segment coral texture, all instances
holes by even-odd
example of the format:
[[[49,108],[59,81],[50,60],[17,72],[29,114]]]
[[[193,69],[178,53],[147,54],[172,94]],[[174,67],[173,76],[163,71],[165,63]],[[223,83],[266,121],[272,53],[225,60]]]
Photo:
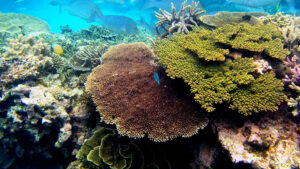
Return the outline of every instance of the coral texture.
[[[31,32],[48,32],[50,29],[48,25],[45,21],[42,20],[28,15],[13,13],[0,13],[0,34],[6,33],[9,34],[10,37],[16,37],[19,35],[23,34],[27,34]]]
[[[96,46],[95,45],[91,45],[82,47],[78,52],[69,59],[69,66],[73,69],[79,71],[89,71],[93,69],[94,67],[98,66],[101,62],[101,56],[105,53],[108,48],[108,45],[102,44]]]
[[[1,71],[0,80],[1,78],[0,86],[13,82],[20,80],[24,80],[30,77],[35,77],[39,75],[42,70],[48,68],[46,67],[51,67],[52,63],[52,59],[49,50],[47,50],[47,43],[43,43],[43,39],[35,40],[33,36],[25,37],[21,35],[16,39],[9,39],[9,45],[5,47],[6,52],[1,55],[1,59],[5,68]]]
[[[144,168],[144,163],[143,154],[136,144],[128,142],[122,141],[115,130],[107,128],[102,127],[96,131],[93,136],[86,140],[77,154],[76,158],[81,161],[78,168],[97,168],[101,169],[108,168],[104,166],[109,166],[109,168],[120,169],[125,169],[123,168],[132,169],[140,169]]]
[[[166,66],[167,75],[173,79],[178,78],[183,79],[191,88],[191,92],[195,95],[194,99],[205,109],[209,112],[214,111],[216,104],[226,103],[230,103],[230,108],[235,109],[239,112],[245,115],[249,115],[254,112],[267,111],[273,111],[277,110],[277,105],[286,99],[283,93],[283,83],[276,79],[273,72],[269,72],[256,78],[251,74],[256,70],[252,58],[241,58],[229,59],[224,62],[211,62],[214,61],[224,61],[226,56],[230,51],[222,46],[213,42],[212,38],[218,39],[215,32],[224,32],[231,25],[227,25],[226,28],[221,27],[212,32],[206,30],[196,29],[187,35],[175,35],[171,40],[165,39],[158,42],[155,46],[155,51],[159,56],[159,63]],[[281,43],[277,49],[274,45],[275,50],[279,50],[284,51]],[[248,35],[245,31],[243,36],[252,37],[252,33]],[[252,26],[251,30],[256,28]],[[252,45],[253,41],[248,44]],[[241,24],[239,27],[246,24]]]
[[[286,116],[276,114],[262,117],[255,122],[247,121],[244,123],[242,127],[238,127],[231,122],[220,121],[215,123],[218,133],[219,139],[224,148],[228,150],[234,163],[243,162],[252,164],[253,167],[258,168],[271,169],[276,168],[281,169],[300,168],[300,157],[299,140],[300,136],[297,132],[297,125],[290,120]]]
[[[262,53],[262,52],[266,53],[269,57],[277,59],[284,60],[288,52],[284,47],[281,41],[282,34],[280,32],[277,28],[271,25],[257,25],[251,26],[250,24],[242,23],[241,24],[225,25],[213,31],[213,37],[215,42],[230,46],[231,47],[238,50],[246,50],[252,52]]]
[[[260,23],[260,19],[258,17],[267,15],[267,13],[259,12],[227,12],[221,11],[214,15],[203,15],[198,18],[204,23],[211,26],[215,27],[219,27],[223,26],[227,24],[234,24],[244,22],[248,23],[252,25],[255,25]]]
[[[159,21],[156,24],[156,31],[159,37],[165,37],[175,32],[186,33],[194,26],[198,26],[197,22],[198,18],[201,14],[205,13],[205,11],[200,9],[198,6],[200,2],[194,2],[193,0],[191,5],[187,5],[187,1],[184,1],[181,6],[181,7],[177,13],[173,3],[171,3],[171,8],[172,12],[170,13],[161,9],[158,9],[160,13],[156,12],[155,11],[156,17]],[[163,34],[160,33],[160,28],[164,30]]]
[[[184,94],[177,94],[181,89],[176,88],[176,84],[171,80],[165,77],[161,69],[155,63],[152,51],[144,43],[136,43],[132,44],[124,44],[112,47],[102,57],[103,64],[95,68],[89,76],[86,85],[86,90],[91,94],[103,121],[109,124],[116,124],[118,131],[121,135],[125,135],[136,138],[143,137],[147,134],[150,139],[156,141],[166,141],[179,136],[188,137],[197,133],[198,130],[206,126],[207,119],[200,116],[204,113],[197,113],[198,107],[189,97]],[[158,72],[160,84],[157,83],[157,79],[154,78],[154,72]]]
[[[269,15],[265,17],[260,17],[260,19],[264,24],[268,24],[274,26],[276,26],[281,32],[285,43],[290,49],[298,47],[297,42],[298,44],[299,39],[298,38],[300,35],[300,19],[290,15],[284,15],[284,13],[278,13],[274,15]]]

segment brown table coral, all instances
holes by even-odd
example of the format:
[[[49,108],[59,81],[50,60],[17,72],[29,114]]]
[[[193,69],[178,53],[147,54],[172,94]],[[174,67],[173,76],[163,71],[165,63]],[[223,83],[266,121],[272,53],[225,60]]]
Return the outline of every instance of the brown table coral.
[[[197,133],[198,130],[206,126],[207,122],[207,118],[199,117],[204,113],[197,113],[199,107],[193,103],[193,99],[187,96],[176,94],[176,87],[173,81],[164,76],[161,68],[155,65],[153,54],[151,50],[143,43],[134,43],[132,44],[124,44],[112,47],[108,52],[104,54],[102,58],[103,64],[95,68],[88,78],[86,85],[86,90],[92,94],[95,103],[103,121],[110,124],[116,124],[118,130],[121,135],[126,135],[130,137],[138,138],[143,137],[147,134],[149,138],[155,141],[165,141],[179,136],[188,137]],[[158,84],[154,77],[154,72],[158,72],[160,84]]]

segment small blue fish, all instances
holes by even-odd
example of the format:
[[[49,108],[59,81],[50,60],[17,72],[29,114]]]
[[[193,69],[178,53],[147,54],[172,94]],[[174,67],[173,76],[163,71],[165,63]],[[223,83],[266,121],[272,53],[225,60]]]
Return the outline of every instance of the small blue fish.
[[[155,81],[158,83],[159,86],[160,84],[159,76],[157,72],[155,72],[153,73]]]

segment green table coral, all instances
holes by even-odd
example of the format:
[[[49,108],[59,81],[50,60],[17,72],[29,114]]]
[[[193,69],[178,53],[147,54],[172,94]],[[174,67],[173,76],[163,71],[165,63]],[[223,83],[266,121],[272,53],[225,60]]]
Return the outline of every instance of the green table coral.
[[[144,166],[144,162],[143,155],[142,151],[138,147],[138,146],[132,143],[122,142],[116,131],[112,129],[102,127],[96,131],[92,137],[85,141],[83,145],[77,154],[76,158],[80,160],[80,167],[78,168],[85,169],[110,169],[108,168],[115,169],[142,169]]]
[[[240,113],[245,115],[249,115],[255,112],[266,111],[273,111],[277,110],[277,105],[287,98],[283,93],[283,83],[278,79],[276,79],[273,72],[267,73],[258,77],[254,77],[255,66],[252,58],[227,59],[226,61],[222,62],[233,48],[215,42],[214,34],[224,28],[222,27],[214,31],[202,30],[198,29],[187,35],[180,34],[173,36],[173,39],[164,39],[158,42],[154,47],[155,52],[159,55],[159,63],[166,67],[167,75],[173,79],[178,78],[183,79],[191,88],[191,92],[195,95],[194,98],[206,111],[211,112],[215,110],[215,104],[230,103],[229,108],[236,110]],[[280,49],[284,51],[282,47]]]
[[[249,24],[245,23],[230,25],[225,25],[217,29],[212,33],[213,40],[217,43],[221,43],[221,44],[229,46],[234,49],[241,50],[246,50],[251,52],[264,53],[268,55],[269,57],[277,59],[284,60],[288,52],[288,51],[283,48],[283,44],[281,39],[282,35],[280,31],[275,27],[271,25],[255,25],[253,26]]]

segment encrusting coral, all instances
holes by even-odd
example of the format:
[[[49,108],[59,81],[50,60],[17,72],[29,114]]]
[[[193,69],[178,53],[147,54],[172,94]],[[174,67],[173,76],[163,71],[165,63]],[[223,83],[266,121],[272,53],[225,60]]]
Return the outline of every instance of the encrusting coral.
[[[197,21],[198,23],[198,17],[202,14],[206,12],[207,11],[202,10],[198,7],[200,2],[194,2],[193,0],[191,5],[187,5],[187,1],[184,1],[181,6],[181,7],[177,13],[173,3],[171,3],[171,8],[172,12],[170,13],[161,9],[158,9],[160,13],[156,12],[155,11],[156,17],[159,21],[156,24],[156,31],[159,37],[167,37],[165,36],[175,33],[173,32],[186,33],[190,31],[193,26],[198,26]],[[160,28],[164,30],[163,34],[160,33]]]
[[[218,138],[225,149],[228,150],[233,162],[236,163],[242,162],[251,164],[255,168],[262,169],[260,168],[269,169],[282,169],[299,168],[300,166],[299,129],[297,129],[297,125],[284,115],[276,112],[267,116],[261,117],[254,122],[248,120],[241,126],[234,124],[233,120],[227,121],[223,119],[217,120],[215,122],[216,129],[218,133]]]
[[[216,35],[231,34],[227,29],[233,26],[227,25],[228,26],[219,28],[212,32],[207,30],[196,29],[192,32],[186,35],[182,34],[175,35],[172,39],[163,39],[156,44],[154,48],[159,57],[159,63],[166,66],[167,75],[173,79],[178,78],[183,79],[191,88],[191,92],[195,95],[194,99],[205,109],[209,112],[214,111],[216,104],[226,103],[230,103],[230,109],[236,109],[240,114],[249,115],[255,112],[266,111],[273,111],[277,110],[277,105],[286,100],[286,98],[282,91],[284,86],[279,79],[276,79],[272,71],[256,77],[252,75],[255,69],[252,58],[236,58],[232,60],[228,58],[225,62],[220,62],[226,59],[227,53],[231,52],[235,49],[248,49],[239,46],[233,45],[231,49],[224,47],[225,44],[230,45],[232,42],[229,35],[222,39]],[[281,51],[272,57],[281,58],[285,50],[280,42],[272,47],[271,45],[278,42],[272,42],[269,32],[265,39],[269,42],[263,42],[262,46],[269,44],[273,51]],[[243,37],[253,39],[259,39],[261,34],[257,35],[253,32],[256,27],[254,26],[250,28],[252,33],[248,34],[248,31],[241,33]],[[251,25],[241,24],[236,26],[240,28],[244,26],[249,27]],[[260,48],[258,43],[253,40],[248,45],[256,44]],[[218,43],[214,42],[214,39],[217,39]],[[262,52],[262,49],[255,52]],[[241,36],[237,34],[237,39]],[[224,46],[219,44],[224,42]],[[262,29],[257,31],[261,33]],[[197,48],[198,45],[202,48]],[[251,50],[250,53],[255,51]]]
[[[52,66],[52,60],[50,52],[47,48],[47,43],[43,43],[43,39],[35,40],[33,36],[25,37],[21,35],[16,39],[10,39],[8,44],[5,48],[6,52],[1,55],[2,64],[6,65],[4,70],[2,70],[0,78],[1,80],[0,85],[4,85],[10,83],[20,80],[25,80],[26,78],[38,76],[42,70]]]
[[[142,151],[138,147],[138,146],[134,144],[127,141],[122,141],[122,140],[115,130],[103,127],[100,127],[93,135],[93,136],[86,140],[77,154],[76,157],[80,162],[80,164],[78,164],[79,168],[91,168],[104,169],[108,168],[121,169],[144,169],[144,160]]]
[[[178,93],[181,89],[178,88],[175,82],[165,76],[161,68],[156,65],[154,55],[150,49],[144,43],[135,43],[131,44],[123,44],[112,47],[102,56],[102,65],[95,68],[89,76],[86,85],[86,90],[91,94],[103,121],[109,124],[116,124],[118,132],[122,135],[126,135],[130,137],[137,138],[144,137],[146,134],[151,140],[158,141],[167,141],[179,136],[188,137],[198,132],[198,130],[205,127],[207,123],[207,119],[201,116],[205,113],[197,113],[199,109],[198,105],[194,103],[193,99],[183,93]],[[155,72],[158,74],[157,80],[155,77]]]

